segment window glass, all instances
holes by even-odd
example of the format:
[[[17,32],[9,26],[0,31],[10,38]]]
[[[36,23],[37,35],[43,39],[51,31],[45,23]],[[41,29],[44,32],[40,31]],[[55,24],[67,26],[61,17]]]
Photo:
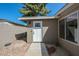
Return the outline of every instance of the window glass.
[[[40,23],[35,23],[35,27],[40,27]]]
[[[76,42],[77,43],[76,39],[75,41],[77,34],[77,13],[73,14],[68,17],[67,16],[66,25],[66,40],[73,41],[71,42]]]
[[[61,20],[59,23],[59,33],[60,37],[64,39],[65,37],[65,24],[64,20]]]

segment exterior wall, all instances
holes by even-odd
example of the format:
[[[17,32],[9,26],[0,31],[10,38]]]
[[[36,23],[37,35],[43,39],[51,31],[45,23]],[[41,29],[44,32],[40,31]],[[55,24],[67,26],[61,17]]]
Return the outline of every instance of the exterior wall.
[[[43,33],[43,42],[45,43],[54,44],[58,43],[57,42],[58,37],[57,39],[58,35],[57,32],[58,34],[58,24],[56,18],[55,20],[51,19],[53,20],[48,19],[50,20],[46,19],[48,20],[43,19],[45,20],[34,20],[30,21],[32,22],[32,27],[33,25],[33,21],[42,21],[43,27],[42,31],[43,31],[42,35]],[[34,39],[30,40],[29,39],[29,43],[31,41],[32,43],[33,40]],[[29,28],[29,27],[28,26],[28,28]],[[30,35],[30,34],[29,33],[29,35]],[[32,36],[33,38],[33,35]]]
[[[64,39],[62,39],[60,37],[59,41],[60,45],[70,53],[70,55],[72,55],[79,56],[79,44],[74,43]]]
[[[54,20],[44,20],[43,23],[43,42],[51,44],[56,44],[57,42],[58,37],[57,39],[58,35],[58,33],[57,35],[58,31],[58,27],[57,29],[58,25],[57,27],[58,24],[56,19]]]
[[[60,45],[68,51],[69,51],[71,55],[79,55],[79,43],[74,43],[64,39],[59,38],[59,41]],[[74,12],[75,11],[79,10],[79,4],[77,4],[72,7],[76,7],[75,8],[71,8],[73,10],[70,10],[70,8],[66,10],[61,14],[63,15],[60,20],[64,17],[70,13]],[[79,18],[78,20],[78,31],[79,29]],[[78,40],[79,38],[79,30],[77,34],[78,36]]]
[[[29,38],[31,35],[30,36],[28,32],[32,33],[31,32],[31,30],[29,30],[25,27],[19,26],[14,25],[9,23],[10,24],[0,24],[0,48],[5,47],[5,44],[11,43],[16,40],[15,34],[24,33],[22,32],[27,32],[27,38],[26,38],[28,42],[32,37],[30,38]],[[1,23],[1,22],[0,21],[0,23]],[[29,40],[28,40],[28,39],[29,39]]]
[[[33,34],[32,29],[28,29],[27,32],[27,43],[32,43],[33,41]]]

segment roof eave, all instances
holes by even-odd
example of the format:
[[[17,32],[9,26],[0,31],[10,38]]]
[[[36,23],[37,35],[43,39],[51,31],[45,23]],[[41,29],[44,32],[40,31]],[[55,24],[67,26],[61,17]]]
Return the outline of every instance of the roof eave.
[[[37,20],[48,19],[57,19],[57,17],[53,16],[38,16],[36,17],[23,17],[18,19],[23,20],[34,20],[39,19]]]
[[[59,13],[60,14],[65,10],[73,5],[75,3],[67,3],[62,9],[57,12],[56,16],[58,17]]]

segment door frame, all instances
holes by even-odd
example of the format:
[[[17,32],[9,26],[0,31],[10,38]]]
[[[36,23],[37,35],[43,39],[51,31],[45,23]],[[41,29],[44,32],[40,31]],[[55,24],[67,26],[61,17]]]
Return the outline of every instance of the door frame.
[[[44,39],[43,38],[43,22],[41,21],[33,21],[33,29],[41,29],[41,39]],[[35,23],[40,23],[40,27],[35,27]],[[34,35],[34,32],[33,33]],[[42,40],[42,41],[43,41],[44,40]]]

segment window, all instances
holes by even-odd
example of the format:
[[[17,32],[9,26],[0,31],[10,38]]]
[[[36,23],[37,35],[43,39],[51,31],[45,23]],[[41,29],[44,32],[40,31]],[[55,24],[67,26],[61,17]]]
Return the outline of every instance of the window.
[[[65,24],[64,20],[60,21],[59,22],[59,33],[60,37],[64,39],[65,37]]]
[[[78,35],[78,31],[79,33],[78,28],[78,15],[79,17],[78,12],[76,12],[74,13],[69,15],[63,19],[64,20],[59,21],[59,37],[67,40],[72,42],[77,43],[79,42]]]
[[[67,40],[77,43],[76,39],[77,33],[77,13],[73,14],[67,17],[66,24],[66,40]]]
[[[40,27],[40,23],[35,23],[35,27]]]

